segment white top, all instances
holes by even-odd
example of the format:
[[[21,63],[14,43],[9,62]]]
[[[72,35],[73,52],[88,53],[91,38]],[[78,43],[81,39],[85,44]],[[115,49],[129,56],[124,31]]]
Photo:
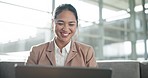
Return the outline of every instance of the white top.
[[[55,48],[55,54],[56,66],[64,66],[67,56],[70,50],[71,41],[64,47],[63,48],[61,53],[60,50],[56,43],[55,42],[54,40]]]

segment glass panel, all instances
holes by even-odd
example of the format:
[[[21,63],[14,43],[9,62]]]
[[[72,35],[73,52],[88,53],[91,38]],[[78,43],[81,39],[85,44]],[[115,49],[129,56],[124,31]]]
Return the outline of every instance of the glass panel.
[[[31,47],[32,46],[46,41],[50,39],[50,31],[51,25],[50,27],[51,21],[51,14],[49,8],[51,8],[51,0],[39,0],[41,1],[30,0],[26,1],[26,0],[21,1],[11,0],[5,0],[5,2],[1,1],[0,2],[0,11],[1,9],[0,16],[0,37],[1,35],[0,42],[0,61],[25,61],[28,55],[29,55],[29,51]],[[45,36],[49,35],[48,36],[48,37]]]
[[[30,9],[34,9],[42,11],[45,11],[52,12],[52,8],[51,10],[52,6],[51,8],[52,4],[52,0],[1,0],[0,3],[4,3],[5,4],[19,6],[17,7],[22,7]]]

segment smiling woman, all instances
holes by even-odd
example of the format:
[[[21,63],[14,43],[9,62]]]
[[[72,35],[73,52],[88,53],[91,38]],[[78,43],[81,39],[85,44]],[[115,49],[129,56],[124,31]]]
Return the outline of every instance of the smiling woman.
[[[72,38],[74,35],[77,29],[78,25],[78,18],[76,9],[70,4],[60,4],[55,10],[53,15],[53,20],[52,24],[54,33],[55,33],[55,37],[50,41],[46,43],[41,44],[36,46],[33,46],[30,53],[30,56],[29,56],[26,64],[46,65],[55,66],[68,66],[85,67],[97,67],[97,65],[94,53],[94,49],[89,45],[75,41]]]

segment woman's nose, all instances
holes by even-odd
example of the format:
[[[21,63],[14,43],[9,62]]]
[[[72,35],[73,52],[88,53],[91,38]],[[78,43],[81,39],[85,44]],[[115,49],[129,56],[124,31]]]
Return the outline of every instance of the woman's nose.
[[[69,27],[66,23],[63,28],[64,31],[65,29],[65,31],[69,29]]]

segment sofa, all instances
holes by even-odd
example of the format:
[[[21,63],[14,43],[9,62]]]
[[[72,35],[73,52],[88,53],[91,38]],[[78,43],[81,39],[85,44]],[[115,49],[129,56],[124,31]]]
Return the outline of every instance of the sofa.
[[[102,69],[111,69],[112,71],[112,78],[148,78],[148,62],[144,62],[132,61],[97,61],[98,67]],[[15,70],[14,66],[17,65],[22,65],[25,63],[23,62],[0,62],[0,78],[15,78]]]
[[[143,61],[145,62],[141,62],[140,65],[140,75],[141,73],[140,78],[148,78],[148,61]]]
[[[0,62],[0,78],[15,78],[15,65],[23,65],[25,63],[23,62]]]
[[[140,68],[140,63],[136,61],[99,61],[97,62],[100,69],[101,68],[112,69],[112,78],[140,78],[140,70],[139,72]]]

